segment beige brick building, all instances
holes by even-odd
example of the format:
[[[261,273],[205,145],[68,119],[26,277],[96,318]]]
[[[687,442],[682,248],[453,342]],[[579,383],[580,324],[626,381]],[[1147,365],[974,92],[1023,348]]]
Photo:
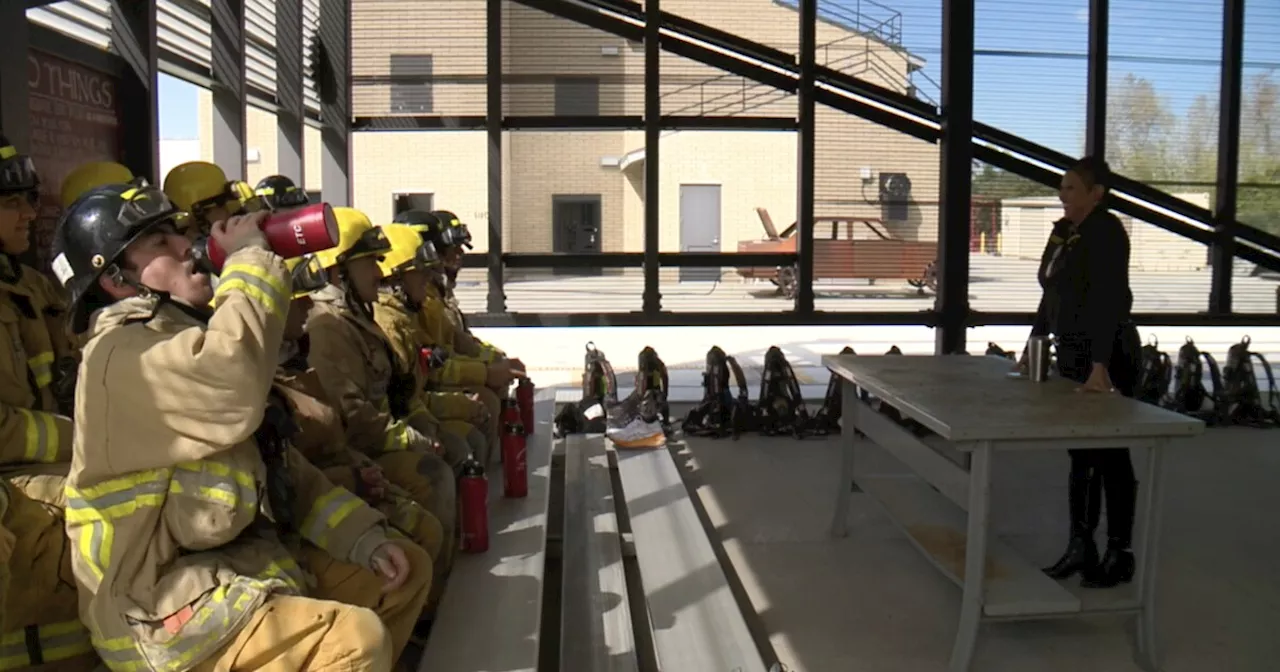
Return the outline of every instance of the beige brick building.
[[[506,131],[503,143],[504,248],[510,252],[641,251],[643,247],[645,135],[640,131]],[[485,0],[383,0],[353,3],[354,114],[357,118],[418,115],[481,116],[485,113]],[[796,135],[785,131],[664,131],[661,142],[661,248],[736,251],[739,240],[758,240],[764,235],[755,208],[767,208],[780,228],[793,221],[796,204]],[[510,2],[503,8],[504,109],[508,116],[643,115],[643,46]],[[937,231],[938,155],[934,146],[819,104],[817,120],[817,216],[882,220],[889,233],[910,240],[935,240]],[[488,223],[487,150],[484,131],[357,131],[353,140],[354,203],[377,221],[390,221],[399,195],[456,212],[471,225],[478,251],[486,248]],[[664,115],[795,116],[796,97],[663,52],[660,89]],[[818,21],[818,62],[900,92],[911,92],[911,73],[923,62],[875,32],[827,17]],[[662,9],[792,54],[798,50],[798,13],[778,0],[664,0]],[[251,109],[248,140],[251,182],[274,171],[275,127],[271,114]],[[881,182],[894,173],[907,176],[911,190],[897,207],[884,209]],[[318,188],[318,133],[308,134],[308,188]],[[211,133],[204,133],[202,153],[211,157]],[[207,120],[211,103],[205,93],[200,112]]]

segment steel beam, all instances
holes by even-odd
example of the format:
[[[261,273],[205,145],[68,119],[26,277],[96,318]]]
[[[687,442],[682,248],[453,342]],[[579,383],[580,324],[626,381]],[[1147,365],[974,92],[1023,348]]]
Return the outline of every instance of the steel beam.
[[[940,215],[938,249],[939,292],[936,301],[939,323],[936,333],[936,350],[939,355],[964,352],[968,316],[970,216],[972,196],[974,47],[975,8],[973,0],[942,0],[942,86],[943,132],[940,156]]]
[[[907,312],[830,312],[816,311],[806,316],[801,316],[794,312],[662,312],[651,314],[636,311],[627,313],[521,313],[485,314],[468,317],[468,324],[473,327],[546,327],[681,326],[848,326],[873,325],[932,326],[936,316],[932,311]]]
[[[350,206],[352,201],[350,171],[351,157],[350,139],[351,111],[351,9],[349,0],[320,0],[320,5],[317,83],[321,108],[322,166],[322,198],[334,206]]]
[[[1105,159],[1106,118],[1108,63],[1109,0],[1089,0],[1089,40],[1087,70],[1088,74],[1087,85],[1085,154]]]
[[[799,0],[799,82],[797,92],[798,113],[797,154],[797,244],[798,262],[796,268],[797,292],[793,309],[802,316],[814,312],[814,251],[816,108],[815,100],[816,86],[816,60],[817,0]]]
[[[246,139],[246,89],[245,80],[246,60],[245,17],[244,0],[211,0],[211,67],[214,83],[212,90],[213,114],[213,151],[214,163],[218,164],[231,179],[245,179],[247,171]]]
[[[303,61],[302,0],[276,0],[276,87],[278,103],[277,115],[277,173],[289,177],[300,188],[305,189],[306,181],[305,170],[304,125],[305,113],[304,90],[305,71]]]
[[[1211,247],[1212,274],[1209,301],[1209,312],[1216,315],[1232,313],[1232,270],[1236,248],[1238,184],[1238,173],[1240,153],[1241,107],[1243,79],[1243,56],[1245,0],[1224,0],[1223,36],[1217,168],[1217,194],[1214,211],[1214,235]]]
[[[131,75],[122,77],[120,96],[122,125],[121,149],[122,161],[136,176],[144,176],[157,185],[164,178],[159,173],[158,80],[157,16],[156,1],[111,0],[112,50],[121,56],[127,64]]]
[[[644,187],[644,290],[642,298],[642,311],[646,314],[657,314],[661,309],[659,252],[660,246],[660,140],[661,136],[660,23],[661,19],[660,0],[647,0],[645,11],[644,54],[644,120],[645,142]]]
[[[643,268],[646,254],[642,252],[608,252],[595,254],[546,253],[506,253],[501,256],[501,262],[507,268],[535,269],[540,268],[585,268],[600,269]],[[789,267],[796,263],[797,256],[793,253],[721,253],[659,252],[658,257],[659,266],[665,267],[718,268],[764,268]],[[468,256],[463,259],[464,268],[487,268],[487,259],[479,256]]]
[[[25,15],[25,6],[16,2],[0,2],[0,25],[6,26],[4,39],[0,41],[0,129],[20,152],[26,153],[30,152],[29,94],[28,73],[29,25]]]
[[[503,248],[503,155],[502,151],[503,133],[502,34],[501,28],[502,0],[486,0],[486,114],[485,123],[488,151],[488,202],[487,311],[493,315],[506,312],[504,285]]]

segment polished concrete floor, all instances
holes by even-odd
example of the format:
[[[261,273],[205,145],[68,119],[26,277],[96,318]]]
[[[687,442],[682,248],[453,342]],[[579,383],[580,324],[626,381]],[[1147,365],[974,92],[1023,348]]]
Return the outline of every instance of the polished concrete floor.
[[[695,439],[677,453],[778,656],[794,672],[921,672],[947,669],[962,593],[924,558],[865,494],[856,494],[848,515],[851,533],[840,541],[828,538],[839,471],[838,439],[743,438],[739,441]],[[1280,471],[1279,430],[1219,429],[1172,448],[1166,461],[1164,522],[1159,547],[1157,621],[1164,672],[1260,672],[1280,669]],[[984,624],[973,668],[974,672],[1125,672],[1139,669],[1132,661],[1132,617]],[[1052,454],[999,455],[991,509],[998,534],[1034,562],[1050,563],[1061,549],[1067,528],[1065,498],[1066,455]],[[859,471],[890,472],[906,469],[875,447],[859,457]],[[1143,456],[1135,455],[1135,467],[1141,469]]]

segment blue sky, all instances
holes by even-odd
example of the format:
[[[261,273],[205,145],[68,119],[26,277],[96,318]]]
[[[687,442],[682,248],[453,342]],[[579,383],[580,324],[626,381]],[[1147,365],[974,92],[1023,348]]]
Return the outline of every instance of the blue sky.
[[[975,118],[1070,154],[1079,153],[1083,136],[1089,0],[977,0],[976,33]],[[1110,76],[1113,80],[1129,73],[1150,80],[1174,113],[1181,114],[1199,95],[1207,93],[1216,109],[1221,50],[1222,0],[1111,0]],[[937,82],[941,80],[941,0],[876,0],[862,0],[862,11],[878,19],[895,10],[902,15],[903,44],[928,62],[923,72]],[[1280,0],[1254,0],[1246,4],[1245,77],[1280,70]],[[196,87],[162,74],[160,88],[160,131],[163,138],[197,138]],[[836,3],[853,10],[858,0],[820,0],[820,8]]]

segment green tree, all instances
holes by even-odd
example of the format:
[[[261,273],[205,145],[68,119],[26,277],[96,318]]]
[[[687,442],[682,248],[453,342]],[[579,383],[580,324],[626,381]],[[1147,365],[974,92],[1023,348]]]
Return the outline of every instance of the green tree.
[[[1241,183],[1236,215],[1241,222],[1280,234],[1280,88],[1271,72],[1250,78],[1242,95],[1239,178]]]
[[[1217,161],[1219,116],[1217,103],[1211,102],[1209,95],[1201,94],[1194,100],[1181,124],[1181,141],[1185,145],[1178,162],[1179,174],[1176,179],[1199,183],[1215,181]]]
[[[1174,177],[1176,170],[1170,163],[1172,149],[1170,140],[1176,124],[1176,118],[1169,110],[1164,100],[1159,96],[1151,82],[1130,73],[1110,85],[1107,114],[1106,156],[1113,169],[1131,178],[1146,182],[1167,180]]]

